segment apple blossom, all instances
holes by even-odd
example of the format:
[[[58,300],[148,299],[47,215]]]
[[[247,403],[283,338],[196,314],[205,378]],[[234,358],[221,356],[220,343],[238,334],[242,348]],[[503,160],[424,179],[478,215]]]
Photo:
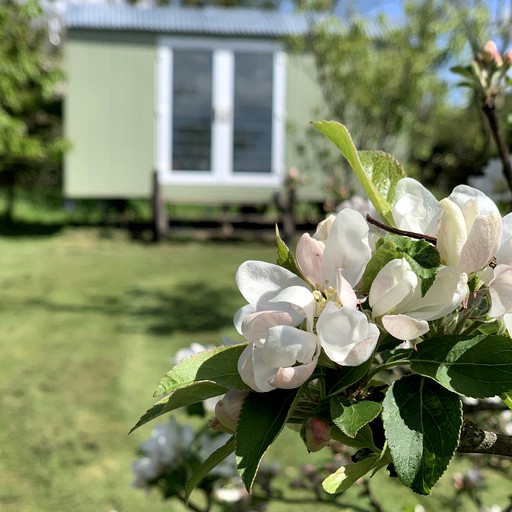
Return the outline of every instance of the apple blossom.
[[[288,325],[295,326],[301,324],[305,318],[312,322],[314,306],[314,298],[311,293],[310,286],[302,279],[290,271],[278,265],[252,260],[241,263],[236,275],[236,282],[240,291],[249,304],[240,308],[235,315],[234,322],[239,333],[244,335],[250,341],[257,341],[265,338],[266,331],[272,326],[279,325]]]
[[[372,315],[374,319],[380,318],[384,327],[392,336],[402,340],[410,340],[418,337],[429,331],[428,321],[436,320],[454,311],[464,299],[467,293],[467,274],[461,274],[454,269],[447,267],[440,267],[433,284],[422,297],[420,278],[413,272],[406,258],[391,260],[379,271],[372,284],[369,294],[369,304],[372,309]]]
[[[338,308],[335,303],[329,301],[319,318],[317,324],[317,331],[321,346],[329,359],[342,366],[358,366],[370,358],[377,344],[380,332],[377,326],[369,321],[365,314],[355,308],[345,307]]]
[[[436,235],[438,221],[442,212],[434,195],[419,182],[411,178],[403,178],[397,182],[395,190],[395,202],[392,211],[393,218],[397,228],[406,231],[434,236]]]
[[[298,266],[302,273],[315,287],[321,291],[336,285],[338,268],[351,286],[355,286],[360,279],[371,256],[371,252],[368,240],[369,227],[363,216],[355,210],[347,208],[342,210],[335,216],[329,216],[328,224],[323,224],[312,237],[308,234],[304,234],[299,240],[296,251],[296,258]],[[321,232],[321,237],[317,235]]]
[[[248,345],[240,357],[238,370],[245,383],[255,390],[262,392],[277,388],[297,388],[311,376],[315,368],[322,348],[328,357],[338,364],[352,366],[360,365],[370,357],[378,341],[379,331],[376,325],[370,324],[365,314],[357,310],[358,299],[353,287],[360,279],[371,256],[371,251],[368,242],[368,224],[359,212],[345,208],[335,216],[331,216],[320,224],[314,237],[304,234],[298,242],[296,259],[301,272],[315,288],[285,268],[264,262],[250,261],[243,263],[237,272],[236,281],[243,296],[248,300],[249,304],[241,308],[235,316],[235,327],[248,340]],[[305,321],[304,330],[299,328]]]
[[[456,268],[462,273],[469,273],[481,270],[487,265],[498,250],[501,238],[501,217],[495,203],[482,192],[466,185],[456,186],[448,197],[438,202],[430,192],[418,182],[410,178],[404,178],[397,183],[395,191],[395,203],[393,207],[393,217],[398,229],[437,237],[437,247],[444,264]]]
[[[227,433],[234,433],[236,429],[236,424],[237,424],[243,402],[249,393],[246,391],[231,389],[218,401],[215,407],[216,422],[214,419],[210,426],[215,429],[223,431]]]
[[[496,210],[485,210],[486,203],[477,197],[472,197],[465,194],[452,197],[460,203],[458,204],[450,198],[443,199],[439,204],[443,211],[439,221],[437,248],[443,261],[446,265],[456,267],[462,272],[469,273],[480,270],[486,266],[497,252],[501,238],[501,217],[497,208],[493,205]],[[485,196],[490,203],[492,201]]]
[[[238,363],[238,371],[243,381],[254,390],[260,392],[267,392],[276,388],[291,389],[298,387],[311,376],[316,366],[320,352],[320,345],[316,335],[290,326],[274,326],[269,329],[266,340],[260,345],[250,342],[241,354]]]

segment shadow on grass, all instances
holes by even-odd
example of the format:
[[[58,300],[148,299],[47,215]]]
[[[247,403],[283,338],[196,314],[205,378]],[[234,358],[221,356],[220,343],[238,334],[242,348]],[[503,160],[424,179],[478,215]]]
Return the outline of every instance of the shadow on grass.
[[[24,237],[47,236],[55,234],[61,231],[65,226],[65,224],[60,222],[49,223],[31,222],[19,221],[9,222],[4,219],[0,219],[0,236],[13,237]]]
[[[104,315],[121,322],[121,330],[128,332],[146,333],[157,336],[167,336],[177,332],[191,333],[198,332],[214,331],[232,326],[233,316],[240,304],[237,293],[231,287],[211,286],[200,280],[179,282],[170,291],[142,287],[134,288],[120,295],[109,295],[98,293],[82,296],[80,301],[68,303],[55,301],[50,298],[37,297],[26,300],[23,307],[42,308],[50,313],[95,314]]]
[[[155,290],[140,288],[134,289],[129,292],[130,302],[130,315],[142,321],[146,331],[155,335],[167,335],[179,331],[189,333],[205,331],[213,331],[232,326],[233,316],[238,306],[234,301],[237,297],[232,288],[213,286],[199,280],[197,281],[184,281],[179,283],[170,291]]]

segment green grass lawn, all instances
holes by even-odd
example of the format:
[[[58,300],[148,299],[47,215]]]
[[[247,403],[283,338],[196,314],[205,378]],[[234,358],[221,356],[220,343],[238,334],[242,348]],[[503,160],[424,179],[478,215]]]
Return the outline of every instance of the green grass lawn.
[[[146,425],[128,437],[127,432],[153,402],[152,393],[160,378],[170,367],[169,360],[178,349],[193,342],[220,343],[222,335],[235,336],[231,316],[243,302],[234,285],[234,274],[238,265],[246,259],[275,260],[273,246],[249,244],[172,243],[156,246],[130,242],[121,235],[105,238],[99,231],[69,230],[50,237],[0,238],[0,314],[2,329],[0,343],[0,511],[5,512],[95,512],[183,511],[179,504],[162,502],[158,495],[131,488],[131,463],[141,442],[150,436],[152,425]],[[370,485],[382,498],[386,511],[406,510],[421,501],[426,510],[451,510],[442,507],[450,487],[450,475],[444,477],[445,483],[432,497],[420,500],[394,481],[378,475]],[[309,458],[295,433],[287,430],[281,442],[271,448],[269,457],[280,460],[286,471],[292,471]],[[486,503],[506,505],[506,496],[512,492],[509,479],[493,480]],[[270,512],[311,510],[311,505],[272,504]],[[347,494],[346,501],[366,506],[355,489]],[[318,458],[327,457],[327,451],[314,455]]]

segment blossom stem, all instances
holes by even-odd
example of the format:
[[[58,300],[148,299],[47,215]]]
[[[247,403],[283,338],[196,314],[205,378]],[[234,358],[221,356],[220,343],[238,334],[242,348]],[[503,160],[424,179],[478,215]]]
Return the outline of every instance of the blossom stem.
[[[367,213],[366,218],[367,222],[376,226],[377,227],[390,233],[397,234],[403,236],[420,240],[424,240],[434,245],[438,244],[437,243],[437,238],[432,236],[427,235],[399,229],[394,227],[388,226],[375,219],[368,214]]]

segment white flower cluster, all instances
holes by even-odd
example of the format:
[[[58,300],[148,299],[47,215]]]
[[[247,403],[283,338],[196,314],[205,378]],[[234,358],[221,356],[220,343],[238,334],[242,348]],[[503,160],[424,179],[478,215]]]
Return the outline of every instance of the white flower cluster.
[[[511,200],[511,193],[503,174],[503,165],[500,159],[494,158],[489,160],[483,169],[483,174],[480,176],[469,176],[468,181],[469,185],[482,191],[496,202],[503,202]]]
[[[281,266],[259,261],[246,261],[238,269],[236,281],[240,291],[248,303],[236,313],[234,323],[239,333],[249,342],[239,359],[238,370],[245,383],[255,391],[266,392],[276,388],[296,388],[312,376],[322,352],[335,364],[345,366],[357,366],[368,360],[375,351],[380,335],[386,332],[403,342],[414,340],[428,333],[431,321],[444,317],[465,306],[469,293],[468,280],[479,283],[477,287],[486,287],[492,303],[488,315],[492,319],[502,318],[512,331],[512,214],[502,219],[495,203],[481,191],[465,185],[457,186],[448,197],[439,201],[420,183],[410,178],[404,178],[397,183],[392,214],[397,232],[413,239],[423,237],[435,244],[442,264],[436,268],[435,277],[425,293],[421,278],[406,257],[391,259],[378,270],[368,290],[362,291],[361,279],[376,249],[376,240],[387,234],[381,230],[376,231],[358,211],[347,208],[321,222],[313,236],[305,234],[299,239],[295,253],[298,272],[293,272]]]
[[[166,424],[158,425],[152,432],[151,437],[141,445],[140,451],[144,456],[133,463],[132,468],[135,478],[132,484],[135,487],[148,487],[151,481],[159,477],[182,456],[182,454],[188,450],[195,437],[193,429],[189,426],[185,426],[179,425],[173,418]]]
[[[197,437],[192,427],[188,425],[181,425],[171,418],[169,422],[158,426],[153,430],[150,438],[141,445],[140,451],[144,456],[133,462],[132,467],[135,476],[132,486],[139,488],[149,488],[155,480],[164,475],[170,469],[187,463],[189,459],[198,457],[202,459],[207,457],[225,443],[228,436],[210,431],[204,432]],[[237,477],[236,463],[233,456],[226,459],[212,470],[211,474],[224,479]]]

